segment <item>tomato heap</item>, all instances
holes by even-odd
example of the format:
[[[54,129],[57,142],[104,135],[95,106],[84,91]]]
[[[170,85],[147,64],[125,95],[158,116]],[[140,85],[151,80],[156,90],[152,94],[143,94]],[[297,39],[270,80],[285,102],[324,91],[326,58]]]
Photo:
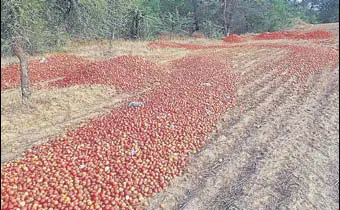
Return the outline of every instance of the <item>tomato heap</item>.
[[[152,85],[156,81],[160,72],[157,70],[155,65],[139,56],[123,56],[103,61],[91,61],[87,59],[71,55],[55,55],[47,58],[45,62],[41,63],[39,60],[29,61],[29,71],[30,82],[34,84],[43,81],[48,81],[48,87],[66,87],[78,84],[78,85],[85,84],[102,84],[114,86],[123,91],[131,91],[144,88],[148,85]],[[2,74],[1,81],[1,90],[19,86],[20,82],[20,76],[19,65],[15,64],[1,69]]]
[[[91,62],[86,59],[79,57],[71,55],[65,55],[59,54],[52,56],[48,57],[45,62],[40,62],[40,60],[36,60],[30,61],[28,65],[29,69],[29,75],[31,83],[35,83],[52,79],[59,77],[62,77],[73,72],[83,68]],[[1,69],[1,90],[3,90],[19,86],[20,82],[20,75],[19,64],[14,64],[16,65],[11,65]]]
[[[2,189],[1,193],[2,209],[40,209],[49,207],[57,209],[94,209],[98,208],[107,209],[140,209],[145,198],[153,195],[167,186],[173,177],[181,175],[189,155],[198,152],[206,143],[207,137],[215,128],[215,124],[220,114],[233,105],[236,77],[232,75],[230,66],[225,59],[219,59],[215,56],[195,56],[184,58],[173,63],[174,70],[168,75],[164,74],[161,80],[161,85],[155,87],[152,91],[130,99],[132,101],[145,101],[145,104],[139,107],[130,108],[125,104],[112,110],[110,114],[90,121],[85,125],[72,131],[68,131],[66,137],[53,139],[28,151],[23,159],[16,161],[8,162],[2,169],[1,177]],[[125,77],[128,83],[131,78]]]
[[[307,82],[311,75],[322,71],[326,68],[330,69],[334,69],[339,62],[339,51],[331,48],[319,46],[302,46],[287,44],[262,44],[254,46],[258,47],[273,48],[278,48],[289,51],[289,54],[288,54],[277,61],[267,64],[262,67],[265,71],[267,69],[276,70],[274,75],[283,79],[287,80],[293,77],[295,77],[299,85],[303,86],[307,84]]]
[[[231,34],[231,35],[222,39],[224,42],[229,43],[236,43],[245,42],[246,40],[240,36],[236,34]]]
[[[304,40],[319,39],[324,39],[333,38],[334,36],[335,35],[331,33],[326,31],[320,30],[314,30],[316,31],[304,32],[291,31],[289,32],[282,31],[272,32],[265,32],[255,36],[254,39],[255,40],[268,40],[287,39],[295,39],[300,40],[300,39]]]
[[[109,85],[116,85],[124,91],[131,91],[140,87],[146,87],[156,81],[159,83],[140,95],[130,98],[119,107],[113,108],[110,114],[89,121],[80,127],[66,132],[66,136],[53,139],[28,151],[22,159],[6,163],[1,170],[1,209],[48,209],[143,209],[145,199],[167,187],[173,178],[182,174],[190,155],[199,152],[207,143],[208,136],[216,129],[216,122],[222,114],[235,105],[236,84],[247,85],[238,83],[239,79],[228,62],[228,58],[217,52],[189,56],[175,61],[171,65],[172,71],[160,73],[155,65],[139,57],[125,56],[105,61],[79,63],[75,58],[75,64],[64,75],[64,79],[51,83],[51,86],[67,86],[75,84],[86,84],[101,83]],[[272,44],[243,44],[243,48],[280,48],[288,51],[287,55],[276,61],[259,66],[260,71],[275,71],[274,76],[287,80],[295,76],[300,84],[304,82],[314,73],[318,72],[329,66],[339,65],[338,51],[330,48],[321,47]],[[130,101],[142,102],[140,106],[128,107]]]
[[[153,84],[157,82],[160,77],[160,72],[153,63],[146,60],[139,56],[120,56],[112,59],[94,62],[89,63],[85,66],[66,73],[63,79],[49,83],[49,87],[65,87],[75,85],[90,84],[101,84],[113,86],[122,91],[133,91],[144,88]]]
[[[315,30],[317,31],[305,32],[307,33],[302,33],[296,36],[295,39],[303,39],[307,40],[314,39],[327,39],[335,37],[333,36],[335,35],[331,33],[326,31],[320,30]]]

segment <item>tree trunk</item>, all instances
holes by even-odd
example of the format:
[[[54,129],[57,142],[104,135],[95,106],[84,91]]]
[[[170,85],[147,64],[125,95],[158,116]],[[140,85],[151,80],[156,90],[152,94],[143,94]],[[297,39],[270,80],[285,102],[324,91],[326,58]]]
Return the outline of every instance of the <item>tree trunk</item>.
[[[16,56],[17,56],[20,62],[20,68],[21,88],[22,103],[27,103],[31,94],[29,87],[29,81],[28,62],[28,58],[24,51],[24,43],[23,39],[19,38],[16,38],[14,43],[13,46],[13,51],[15,55]]]
[[[224,0],[223,6],[223,10],[224,26],[224,34],[227,38],[230,34],[231,24],[232,17],[232,14],[231,7],[233,3],[233,0]]]
[[[227,38],[230,34],[230,25],[227,25],[226,27],[226,31],[225,35]]]
[[[228,29],[227,24],[227,4],[228,0],[224,0],[223,9],[224,26],[224,36],[226,37],[230,35],[227,33]]]
[[[112,40],[114,40],[115,36],[114,35],[114,31],[112,27],[109,39],[109,48],[112,49]]]
[[[199,24],[198,19],[197,4],[197,0],[192,0],[193,11],[194,15],[194,25],[195,29],[194,27],[194,32],[197,31],[199,31]]]
[[[230,12],[231,8],[229,8],[228,16],[227,27],[227,36],[229,36],[231,31],[231,26],[232,18],[233,14],[231,10]],[[231,7],[232,0],[230,0],[231,4],[230,2],[229,7]]]
[[[139,27],[140,27],[139,23],[141,19],[140,16],[139,11],[136,11],[136,12],[133,17],[131,29],[131,38],[134,39],[138,39],[139,37]]]
[[[139,15],[138,17],[139,13],[137,13],[136,17],[135,28],[136,32],[135,30],[135,39],[139,39]]]

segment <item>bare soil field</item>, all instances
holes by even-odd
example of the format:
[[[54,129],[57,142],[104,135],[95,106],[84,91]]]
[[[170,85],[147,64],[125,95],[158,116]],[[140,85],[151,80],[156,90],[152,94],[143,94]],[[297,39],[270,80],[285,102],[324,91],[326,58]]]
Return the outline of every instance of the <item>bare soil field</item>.
[[[182,47],[151,47],[149,42],[114,41],[111,49],[106,43],[99,43],[69,47],[68,53],[96,61],[124,55],[140,56],[156,64],[160,73],[169,75],[166,80],[182,68],[181,64],[188,63],[191,68],[208,68],[209,62],[217,68],[228,67],[237,80],[232,83],[232,104],[226,112],[220,113],[215,131],[210,133],[205,145],[199,152],[188,156],[189,160],[180,176],[173,177],[165,189],[149,194],[139,201],[144,205],[127,207],[122,209],[176,210],[273,209],[339,209],[339,62],[338,58],[339,44],[339,24],[305,25],[293,29],[306,32],[323,29],[336,35],[332,38],[319,40],[252,40],[242,43],[224,43],[219,40],[196,39],[175,41]],[[132,92],[117,91],[114,87],[100,84],[92,85],[77,85],[60,88],[34,88],[50,81],[33,83],[33,91],[32,101],[29,107],[20,105],[19,88],[11,88],[1,91],[1,156],[2,170],[6,170],[6,164],[24,157],[24,152],[33,146],[48,142],[49,139],[65,134],[67,130],[80,127],[89,120],[99,118],[113,112],[112,109],[121,105],[131,99],[142,97],[144,93],[156,94],[163,81],[154,86],[147,86]],[[214,87],[214,81],[209,78],[203,78],[205,86]],[[4,58],[5,63],[2,67],[14,63],[13,58]],[[251,39],[254,34],[242,36]],[[197,65],[189,63],[197,60]],[[54,78],[59,81],[64,78]]]
[[[202,210],[207,209],[217,210],[230,209],[339,209],[339,203],[339,73],[338,68],[316,74],[308,81],[309,89],[300,95],[300,87],[293,86],[293,81],[270,80],[272,72],[259,72],[258,65],[278,58],[282,52],[264,51],[237,53],[233,51],[231,58],[241,73],[251,81],[237,90],[237,104],[242,104],[242,107],[231,110],[225,115],[225,120],[220,122],[218,132],[213,136],[209,145],[200,153],[192,158],[192,161],[188,168],[190,172],[172,182],[170,187],[151,200],[149,209],[160,209],[161,205],[168,209]]]

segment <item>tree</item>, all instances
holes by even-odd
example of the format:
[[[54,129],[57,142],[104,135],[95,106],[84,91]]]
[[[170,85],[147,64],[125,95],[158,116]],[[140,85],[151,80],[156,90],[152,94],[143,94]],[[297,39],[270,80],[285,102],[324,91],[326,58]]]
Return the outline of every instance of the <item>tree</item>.
[[[285,1],[279,0],[272,0],[267,2],[267,9],[268,13],[266,15],[266,19],[268,20],[267,31],[276,31],[289,24],[291,19],[293,18],[293,13],[292,15],[290,11],[289,2],[286,0]]]
[[[27,55],[25,49],[30,43],[30,38],[35,36],[38,32],[43,33],[39,30],[44,29],[45,23],[42,18],[41,13],[44,5],[40,1],[35,1],[29,2],[16,0],[12,1],[4,0],[6,1],[1,1],[2,6],[1,10],[2,16],[1,25],[2,29],[1,38],[4,39],[10,40],[9,44],[11,48],[14,55],[18,58],[20,62],[21,94],[23,103],[27,103],[31,94],[29,87],[29,79],[28,60]]]
[[[192,0],[193,13],[194,17],[194,32],[197,31],[199,31],[199,24],[198,17],[197,6],[198,8],[197,0]]]
[[[21,91],[22,99],[23,103],[27,103],[31,94],[31,92],[29,86],[28,66],[28,59],[26,54],[24,50],[24,46],[25,42],[24,38],[19,36],[15,36],[17,37],[14,37],[13,45],[12,46],[14,55],[19,59],[20,63],[20,71],[21,87]]]
[[[231,28],[231,24],[233,16],[233,9],[235,8],[236,0],[223,0],[223,10],[224,28],[224,34],[226,37],[229,36]]]
[[[14,53],[13,46],[21,45],[23,50],[28,53],[45,52],[61,47],[70,39],[84,40],[103,39],[109,39],[111,44],[113,39],[118,37],[128,39],[153,39],[159,32],[183,34],[190,34],[198,30],[210,37],[216,37],[227,36],[231,33],[257,32],[281,30],[285,26],[289,25],[293,18],[300,18],[310,23],[339,21],[339,0],[333,0],[166,0],[41,0],[2,0],[1,5],[1,55]],[[21,44],[14,45],[15,40],[23,40]],[[16,52],[21,52],[18,46]]]
[[[325,0],[323,1],[322,2],[320,6],[319,15],[320,22],[324,23],[339,22],[339,0]]]
[[[126,23],[127,15],[126,9],[122,9],[127,7],[126,2],[127,4],[127,1],[121,0],[108,0],[108,4],[107,11],[108,12],[107,17],[108,33],[108,37],[110,41],[110,47],[112,47],[112,40],[114,39],[121,34],[119,29],[125,27]]]

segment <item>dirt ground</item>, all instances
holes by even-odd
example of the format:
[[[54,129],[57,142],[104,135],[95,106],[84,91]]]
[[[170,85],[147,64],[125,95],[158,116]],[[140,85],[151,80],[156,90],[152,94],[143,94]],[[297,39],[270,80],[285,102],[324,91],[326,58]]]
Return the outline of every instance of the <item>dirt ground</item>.
[[[259,66],[264,63],[277,59],[286,52],[267,50],[248,51],[236,49],[227,52],[235,68],[239,70],[245,80],[251,81],[237,90],[237,103],[244,105],[226,113],[224,121],[220,121],[218,133],[214,134],[209,145],[201,152],[193,157],[187,173],[183,176],[175,179],[169,188],[150,200],[149,210],[161,209],[182,210],[269,209],[339,209],[339,68],[334,69],[316,74],[308,81],[309,89],[303,94],[299,94],[300,88],[293,85],[293,80],[283,81],[279,79],[271,80],[274,72],[261,72]],[[337,24],[316,26],[315,28],[336,32]]]
[[[161,204],[164,209],[174,210],[273,209],[339,209],[339,68],[323,71],[315,75],[308,81],[309,89],[301,95],[301,88],[293,85],[295,81],[291,80],[272,79],[275,72],[264,72],[258,67],[267,62],[273,62],[288,53],[282,49],[245,49],[241,47],[231,49],[205,50],[190,51],[185,49],[152,49],[147,47],[147,42],[129,42],[115,41],[112,48],[96,44],[79,46],[68,49],[70,53],[93,59],[102,59],[126,54],[141,55],[161,65],[170,65],[170,61],[192,54],[216,52],[229,58],[232,65],[242,77],[241,81],[250,81],[245,85],[240,85],[236,94],[237,103],[242,105],[228,111],[219,123],[219,131],[213,135],[207,147],[193,157],[187,171],[183,176],[175,178],[168,188],[149,201],[149,210],[160,209]],[[55,136],[63,132],[66,127],[79,125],[82,121],[103,114],[129,96],[116,94],[114,89],[100,86],[76,87],[54,90],[41,90],[34,93],[32,106],[29,111],[20,104],[19,89],[12,89],[1,93],[1,157],[2,163],[20,156],[23,151],[33,145],[46,141],[48,137]],[[338,49],[339,43],[338,33],[339,23],[314,26],[308,25],[295,29],[307,31],[317,29],[327,30],[337,34],[336,42],[329,47]],[[224,44],[220,41],[205,40],[192,40],[189,42],[210,45]],[[287,43],[305,45],[320,44],[328,46],[329,42],[319,43],[299,41],[287,41]],[[4,58],[5,63],[12,63],[16,61],[12,58]],[[115,95],[113,101],[111,95]]]
[[[191,161],[190,172],[174,181],[170,188],[159,194],[156,199],[151,201],[150,209],[157,209],[163,203],[167,209],[203,209],[338,209],[339,199],[338,183],[339,169],[338,165],[339,161],[338,139],[339,133],[339,92],[338,69],[331,72],[324,72],[319,75],[315,75],[311,82],[314,88],[305,95],[296,95],[297,90],[291,89],[290,81],[283,83],[279,81],[271,82],[266,80],[267,76],[253,71],[253,81],[246,87],[238,91],[239,103],[246,104],[242,109],[231,110],[226,116],[226,122],[221,123],[220,132],[214,136],[210,145]],[[245,69],[248,75],[254,68]]]

